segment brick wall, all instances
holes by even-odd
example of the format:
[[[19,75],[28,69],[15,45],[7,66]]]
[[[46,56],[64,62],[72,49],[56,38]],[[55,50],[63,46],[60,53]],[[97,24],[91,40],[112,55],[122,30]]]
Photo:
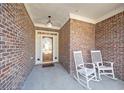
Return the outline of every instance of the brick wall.
[[[74,59],[73,55],[73,51],[77,50],[81,50],[83,55],[84,62],[91,62],[91,58],[90,53],[91,49],[94,49],[95,47],[95,26],[93,24],[77,20],[71,19],[70,22],[70,67],[71,75],[75,70]]]
[[[59,61],[65,69],[69,72],[70,72],[70,20],[68,20],[60,30],[59,33]]]
[[[0,4],[0,89],[20,89],[24,81],[31,70],[34,63],[34,59],[32,60],[31,61],[31,57],[34,57],[34,52],[35,46],[34,48],[35,42],[34,27],[31,20],[28,15],[26,10],[23,4]]]
[[[95,36],[96,44],[96,48],[101,50],[102,51],[102,55],[104,60],[109,60],[113,62],[114,62],[114,68],[116,76],[117,77],[123,80],[124,80],[124,12],[122,12],[118,14],[105,20],[100,22],[96,24],[96,29],[95,27],[96,31],[95,34],[96,38]]]
[[[84,61],[87,62],[91,62],[90,51],[92,49],[94,49],[95,45],[95,26],[92,24],[76,20],[72,19],[70,19],[61,29],[59,33],[59,39],[60,37],[59,44],[60,42],[59,47],[60,57],[60,61],[64,67],[68,72],[72,74],[75,70],[74,59],[73,55],[73,51],[77,50],[81,50],[83,53]]]

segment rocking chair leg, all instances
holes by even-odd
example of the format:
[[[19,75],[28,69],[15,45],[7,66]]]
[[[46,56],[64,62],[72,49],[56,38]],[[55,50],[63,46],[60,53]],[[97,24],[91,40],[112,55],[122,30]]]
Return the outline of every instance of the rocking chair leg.
[[[96,71],[94,74],[95,77],[95,81],[99,81],[97,78]]]
[[[87,88],[90,89],[91,89],[89,86],[89,82],[87,80]]]
[[[80,73],[76,72],[77,79],[79,80],[79,74]]]
[[[100,71],[98,68],[98,76],[99,80],[103,80],[101,78]]]
[[[114,70],[112,70],[112,76],[114,80],[117,80],[117,78],[115,78]]]
[[[112,69],[112,77],[115,78],[114,71]]]
[[[86,85],[82,83],[78,77],[78,74],[76,77],[74,74],[74,79],[78,81],[76,82],[79,82],[80,85],[88,89],[92,89],[89,87],[89,82],[86,83]]]
[[[88,76],[86,79],[87,88],[90,89],[91,89],[89,86]]]

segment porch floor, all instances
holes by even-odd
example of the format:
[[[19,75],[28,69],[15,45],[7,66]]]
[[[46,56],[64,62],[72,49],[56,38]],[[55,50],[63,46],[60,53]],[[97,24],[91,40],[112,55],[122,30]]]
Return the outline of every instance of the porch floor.
[[[35,66],[34,67],[32,71],[25,82],[23,88],[22,86],[22,90],[85,90],[85,88],[80,85],[76,80],[72,78],[60,64],[56,63],[54,67],[48,67],[42,68],[42,66],[41,65]],[[102,80],[98,82],[92,81],[90,81],[90,87],[94,90],[120,90],[124,89],[124,81],[118,80],[113,80],[108,78],[104,76],[102,76]]]

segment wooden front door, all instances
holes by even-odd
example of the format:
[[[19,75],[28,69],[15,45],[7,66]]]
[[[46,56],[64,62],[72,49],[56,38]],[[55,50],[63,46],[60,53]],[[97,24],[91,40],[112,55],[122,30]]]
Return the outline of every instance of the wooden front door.
[[[46,63],[44,62],[48,63],[46,62],[52,62],[53,60],[53,37],[45,36],[43,36],[43,62]]]

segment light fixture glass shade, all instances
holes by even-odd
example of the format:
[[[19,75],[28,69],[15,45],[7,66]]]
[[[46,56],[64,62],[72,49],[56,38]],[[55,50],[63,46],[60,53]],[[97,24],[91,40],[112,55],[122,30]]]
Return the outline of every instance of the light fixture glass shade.
[[[51,16],[48,16],[48,20],[49,19],[47,23],[47,27],[52,27]]]
[[[47,27],[52,27],[52,23],[48,22],[50,23],[47,23]]]

